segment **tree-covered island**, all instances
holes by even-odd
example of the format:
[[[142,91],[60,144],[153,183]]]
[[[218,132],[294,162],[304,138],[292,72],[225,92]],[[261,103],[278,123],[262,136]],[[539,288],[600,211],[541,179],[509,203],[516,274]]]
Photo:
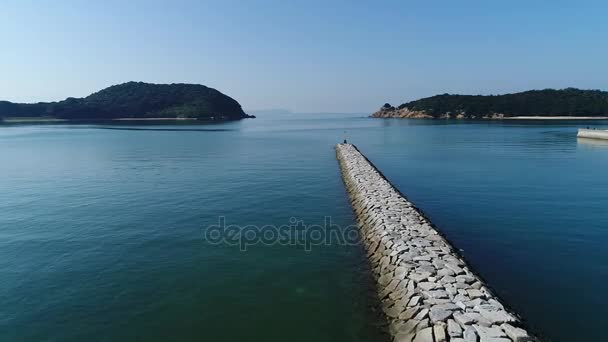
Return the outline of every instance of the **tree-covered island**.
[[[372,117],[389,118],[436,118],[479,119],[497,119],[517,117],[537,117],[541,118],[558,117],[591,118],[602,117],[608,117],[608,92],[597,90],[583,90],[572,88],[558,90],[552,89],[534,90],[517,93],[501,95],[460,95],[442,94],[405,103],[395,107],[387,103],[378,111],[372,114]]]
[[[78,121],[83,120],[145,119],[188,119],[211,120],[235,120],[252,117],[244,112],[237,101],[215,89],[196,84],[155,84],[139,82],[129,82],[109,87],[83,98],[68,98],[62,101],[54,102],[25,104],[0,101],[0,120],[9,118],[26,119],[46,118]]]

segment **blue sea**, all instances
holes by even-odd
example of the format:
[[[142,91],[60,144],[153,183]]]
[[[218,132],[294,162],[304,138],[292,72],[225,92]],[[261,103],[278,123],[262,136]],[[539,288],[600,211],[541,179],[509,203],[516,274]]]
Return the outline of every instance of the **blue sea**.
[[[608,303],[605,291],[608,274],[608,142],[576,139],[576,127],[608,128],[603,121],[448,121],[371,119],[362,114],[275,114],[242,121],[216,124],[172,124],[0,125],[0,341],[239,341],[386,341],[364,250],[359,244],[335,242],[310,245],[278,242],[273,237],[249,239],[247,246],[210,238],[210,233],[223,224],[260,233],[298,222],[327,228],[327,219],[339,234],[354,226],[354,218],[335,159],[334,145],[346,138],[360,149],[409,199],[422,209],[504,301],[525,318],[528,326],[547,341],[599,341],[604,340]]]

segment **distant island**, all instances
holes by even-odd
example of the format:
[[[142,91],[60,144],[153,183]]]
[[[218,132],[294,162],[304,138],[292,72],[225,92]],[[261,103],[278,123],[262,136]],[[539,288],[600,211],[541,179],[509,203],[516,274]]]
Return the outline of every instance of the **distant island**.
[[[252,113],[258,115],[286,115],[293,114],[292,110],[281,108],[268,108],[264,109],[251,109],[247,112]]]
[[[215,89],[197,84],[155,84],[140,82],[128,82],[109,87],[83,98],[68,98],[62,101],[56,102],[24,104],[5,101],[0,101],[0,120],[30,121],[51,121],[62,120],[75,121],[98,120],[166,120],[175,119],[214,120],[224,121],[255,117],[246,114],[237,101]]]
[[[378,111],[372,114],[372,117],[381,118],[394,118],[471,119],[558,119],[571,118],[575,119],[608,118],[608,92],[596,90],[582,90],[574,88],[558,89],[535,90],[503,95],[460,95],[442,94],[405,103],[395,107],[387,103]]]

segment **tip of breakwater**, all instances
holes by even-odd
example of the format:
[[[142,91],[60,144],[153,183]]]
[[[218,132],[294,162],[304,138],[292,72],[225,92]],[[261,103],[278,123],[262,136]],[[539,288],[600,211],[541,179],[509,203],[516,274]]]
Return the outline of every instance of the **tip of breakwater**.
[[[535,337],[528,333],[519,317],[503,305],[479,276],[474,273],[461,256],[435,228],[422,212],[406,199],[366,157],[353,144],[341,143],[335,147],[343,179],[361,231],[361,235],[378,287],[378,295],[385,315],[389,322],[389,331],[396,341],[495,341],[537,341]]]

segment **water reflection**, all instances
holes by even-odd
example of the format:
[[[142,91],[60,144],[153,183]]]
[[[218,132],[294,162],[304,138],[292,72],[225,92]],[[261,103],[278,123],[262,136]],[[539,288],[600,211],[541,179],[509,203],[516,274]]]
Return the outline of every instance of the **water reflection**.
[[[608,148],[608,140],[598,139],[584,138],[578,137],[577,140],[577,145],[582,147],[589,148]]]
[[[218,129],[204,128],[153,128],[131,127],[106,127],[100,126],[102,127],[94,127],[98,129],[111,130],[115,130],[138,131],[184,131],[207,132],[215,132],[228,131],[232,131],[232,129],[222,129],[216,128]]]

